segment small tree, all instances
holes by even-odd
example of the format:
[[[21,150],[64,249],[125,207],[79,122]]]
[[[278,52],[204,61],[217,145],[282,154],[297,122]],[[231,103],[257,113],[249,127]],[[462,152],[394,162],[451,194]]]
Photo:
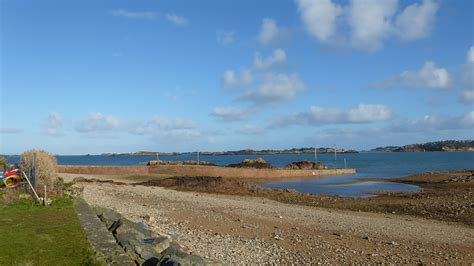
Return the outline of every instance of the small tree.
[[[35,183],[35,187],[38,193],[41,194],[43,193],[43,186],[47,185],[48,188],[52,188],[52,184],[57,177],[57,162],[55,156],[45,151],[41,150],[28,150],[21,155],[21,159],[20,166],[22,170],[28,173],[35,171],[36,175]],[[35,162],[36,164],[36,170],[35,167]]]
[[[0,171],[5,171],[7,168],[7,159],[5,157],[1,156],[0,157]]]

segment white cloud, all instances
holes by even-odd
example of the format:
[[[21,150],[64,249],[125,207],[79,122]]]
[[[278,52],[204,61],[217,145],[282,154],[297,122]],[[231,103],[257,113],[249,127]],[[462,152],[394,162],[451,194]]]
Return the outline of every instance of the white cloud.
[[[474,127],[474,111],[472,111],[463,116],[461,120],[460,119],[460,124],[469,128],[470,128]]]
[[[403,39],[409,40],[413,40],[422,38],[426,37],[431,33],[435,18],[436,13],[438,9],[438,4],[430,0],[423,0],[422,4],[415,3],[405,8],[403,12],[397,17],[395,24],[397,27],[398,35]]]
[[[223,46],[228,46],[235,42],[235,32],[231,31],[218,31],[216,35],[217,35],[217,43]]]
[[[44,125],[44,130],[46,134],[52,136],[56,136],[60,135],[60,131],[62,128],[64,124],[64,122],[62,118],[59,113],[55,112],[50,112],[46,121]]]
[[[455,130],[459,130],[472,129],[474,126],[474,111],[470,112],[460,116],[451,117],[434,114],[425,115],[422,119],[409,120],[405,120],[397,121],[388,127],[389,130],[396,132],[437,132]]]
[[[469,103],[470,103],[474,102],[474,90],[472,89],[470,90],[464,90],[462,96],[463,101]]]
[[[229,106],[225,106],[227,107],[216,107],[211,114],[213,116],[217,118],[222,121],[230,122],[237,121],[241,121],[248,120],[253,115],[251,114],[255,112],[255,110],[246,108],[241,108]]]
[[[392,115],[391,109],[384,105],[380,104],[359,104],[357,108],[352,109],[348,112],[347,119],[348,121],[357,123],[370,122],[379,121],[383,121],[389,119]]]
[[[240,80],[242,84],[247,85],[253,82],[253,75],[251,71],[247,69],[242,69],[240,73]]]
[[[227,70],[224,72],[223,79],[223,87],[227,89],[230,88],[243,85],[248,85],[252,83],[253,81],[253,74],[251,70],[245,69],[241,69],[238,77],[234,70]]]
[[[254,65],[256,69],[261,70],[267,69],[272,67],[286,63],[287,57],[285,51],[281,49],[275,49],[272,55],[267,58],[262,58],[258,52],[255,56]]]
[[[188,24],[188,20],[185,17],[176,15],[177,14],[166,14],[165,17],[167,20],[178,26],[186,26]]]
[[[301,15],[301,19],[307,30],[312,36],[321,41],[328,41],[334,34],[336,30],[336,26],[337,18],[341,15],[343,11],[342,7],[334,3],[330,0],[297,0],[298,9]]]
[[[256,89],[250,89],[245,91],[241,98],[241,99],[250,101],[261,104],[272,104],[281,102],[288,101],[294,98],[297,94],[305,89],[305,85],[300,79],[297,74],[290,74],[292,75],[282,74],[266,73],[263,77],[261,82]]]
[[[234,86],[238,84],[238,79],[237,79],[234,71],[232,70],[226,70],[223,76],[224,87],[228,88]]]
[[[474,102],[474,46],[471,46],[467,53],[466,59],[466,63],[463,67],[462,80],[462,85],[464,90],[462,96],[462,101],[466,103],[470,104]]]
[[[466,58],[467,63],[474,63],[474,46],[471,46],[469,50],[468,51]]]
[[[429,61],[424,64],[420,70],[414,72],[410,71],[406,71],[402,72],[399,76],[389,78],[375,84],[375,87],[382,88],[388,88],[400,86],[411,88],[443,89],[449,89],[451,86],[451,77],[449,73],[446,69],[436,67],[434,62]]]
[[[420,118],[408,119],[402,119],[392,120],[387,126],[372,125],[365,127],[343,127],[339,126],[329,127],[322,127],[314,136],[323,139],[324,142],[331,143],[342,143],[346,142],[350,145],[354,145],[354,143],[364,143],[366,146],[369,142],[371,146],[404,145],[408,143],[419,143],[431,141],[438,139],[468,139],[472,138],[472,130],[474,126],[474,112],[471,111],[463,115],[455,116],[450,116],[435,114],[429,114]],[[366,149],[367,146],[361,148]]]
[[[303,112],[288,116],[279,118],[273,122],[272,127],[284,127],[292,125],[317,125],[340,124],[346,124],[369,123],[388,120],[392,118],[393,112],[389,107],[381,104],[365,104],[361,103],[356,107],[346,112],[333,108],[325,108],[317,106],[311,106],[309,111]]]
[[[117,10],[112,10],[111,13],[112,15],[122,17],[134,19],[150,19],[148,20],[154,19],[157,17],[157,13],[148,11],[131,11],[123,9],[115,9]]]
[[[286,28],[280,27],[278,26],[276,21],[272,19],[268,18],[263,18],[262,23],[260,31],[258,35],[258,39],[261,44],[265,45],[281,43],[283,41],[288,38],[289,32]]]
[[[301,19],[307,31],[311,36],[320,41],[326,43],[330,43],[339,40],[339,43],[346,43],[349,39],[352,46],[358,49],[368,51],[374,51],[379,49],[383,46],[383,42],[391,37],[397,37],[404,40],[414,40],[424,38],[429,36],[435,23],[436,14],[438,10],[438,4],[431,0],[423,0],[421,4],[417,3],[412,4],[400,11],[398,4],[399,0],[352,0],[346,5],[337,5],[334,0],[296,0]]]
[[[237,87],[240,94],[239,100],[249,101],[258,104],[274,104],[292,100],[300,92],[305,90],[305,86],[303,82],[296,73],[291,74],[287,73],[276,73],[269,71],[277,66],[286,64],[287,56],[283,49],[275,49],[271,55],[263,59],[260,54],[256,53],[253,67],[240,69],[239,78],[233,70],[227,70],[223,76],[223,88]]]
[[[264,129],[260,127],[248,124],[245,125],[245,126],[234,131],[237,132],[235,133],[246,135],[258,135],[264,133]]]
[[[397,0],[387,0],[383,1],[377,0],[352,0],[349,9],[349,23],[352,29],[352,42],[355,47],[365,50],[375,50],[381,47],[383,39],[388,37],[392,30],[391,18],[395,13],[397,9]]]
[[[94,132],[105,132],[115,130],[119,128],[121,123],[119,119],[113,116],[103,114],[99,112],[94,112],[89,114],[87,118],[83,120],[77,122],[75,126],[76,131],[83,133]]]
[[[172,118],[172,119],[160,117],[156,117],[151,121],[151,125],[152,124],[163,130],[179,130],[194,129],[197,127],[195,123],[189,120],[178,118]]]

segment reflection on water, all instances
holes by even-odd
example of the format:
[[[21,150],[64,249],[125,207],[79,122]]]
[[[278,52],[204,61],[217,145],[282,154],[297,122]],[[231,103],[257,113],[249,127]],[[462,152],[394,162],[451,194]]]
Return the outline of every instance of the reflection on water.
[[[338,178],[328,178],[326,179],[312,179],[306,180],[286,181],[272,182],[266,183],[262,186],[269,188],[294,189],[300,192],[306,193],[328,195],[333,195],[343,197],[348,197],[361,198],[375,196],[370,193],[381,192],[417,192],[421,191],[421,188],[415,185],[392,182],[376,182],[372,181],[353,183],[342,183],[344,178],[334,181]]]

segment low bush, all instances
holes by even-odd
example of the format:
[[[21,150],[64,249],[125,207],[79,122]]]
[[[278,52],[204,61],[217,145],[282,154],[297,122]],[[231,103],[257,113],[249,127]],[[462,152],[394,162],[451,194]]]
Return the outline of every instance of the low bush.
[[[52,190],[54,181],[57,179],[57,162],[55,156],[45,151],[39,150],[28,150],[21,155],[20,168],[28,174],[36,173],[35,188],[39,195],[43,196],[44,192],[44,185],[47,185],[48,190]]]

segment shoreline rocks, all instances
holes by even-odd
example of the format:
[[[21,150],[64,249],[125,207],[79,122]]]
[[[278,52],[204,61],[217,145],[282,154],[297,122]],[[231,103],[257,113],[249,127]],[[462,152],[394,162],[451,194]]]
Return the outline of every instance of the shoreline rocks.
[[[328,167],[322,163],[318,162],[317,163],[305,160],[306,161],[293,162],[289,164],[285,167],[286,169],[299,170],[307,170],[318,169],[316,170],[323,169],[328,169]]]
[[[120,214],[110,209],[95,206],[94,210],[97,216],[103,224],[112,235],[118,244],[132,260],[139,265],[207,265],[216,263],[194,255],[185,252],[177,242],[173,241],[171,237],[167,235],[155,233],[148,228],[148,225],[142,222],[135,223],[125,218]],[[155,221],[151,217],[147,217],[149,222]]]
[[[147,163],[148,166],[167,165],[193,165],[212,166],[217,166],[213,163],[204,161],[195,161],[191,160],[185,161],[170,161],[156,160],[152,160]]]
[[[254,160],[250,159],[246,159],[240,163],[235,164],[231,164],[227,165],[227,167],[242,168],[246,168],[265,169],[272,169],[273,167],[272,165],[268,163],[262,158],[258,158]]]

